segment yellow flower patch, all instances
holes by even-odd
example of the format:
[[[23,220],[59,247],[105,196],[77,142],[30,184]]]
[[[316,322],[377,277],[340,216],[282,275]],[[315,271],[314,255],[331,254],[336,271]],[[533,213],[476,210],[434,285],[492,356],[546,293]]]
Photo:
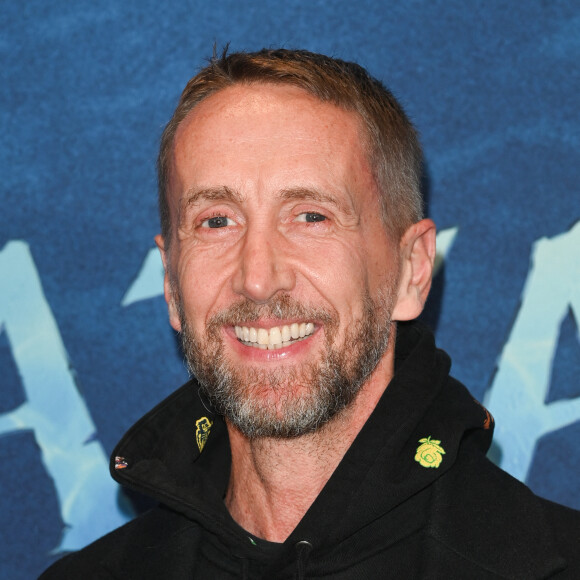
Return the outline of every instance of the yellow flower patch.
[[[429,437],[420,439],[418,442],[422,444],[417,448],[415,457],[414,458],[420,465],[426,468],[438,468],[442,461],[442,457],[445,453],[444,449],[440,446],[441,441],[433,439],[432,440],[430,435]]]

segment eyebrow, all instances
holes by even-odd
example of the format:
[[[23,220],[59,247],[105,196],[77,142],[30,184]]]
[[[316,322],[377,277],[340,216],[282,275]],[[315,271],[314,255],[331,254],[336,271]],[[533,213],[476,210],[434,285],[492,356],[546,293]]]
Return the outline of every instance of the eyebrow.
[[[298,200],[313,201],[323,203],[327,203],[335,206],[339,210],[345,214],[351,216],[354,214],[354,208],[350,205],[332,195],[327,194],[315,189],[303,188],[300,187],[296,188],[290,188],[282,190],[279,195],[282,200]]]
[[[222,186],[218,187],[205,188],[197,189],[193,187],[186,191],[181,200],[181,204],[184,208],[189,206],[198,204],[201,201],[209,200],[210,201],[229,201],[242,202],[243,198],[239,193],[226,186]]]

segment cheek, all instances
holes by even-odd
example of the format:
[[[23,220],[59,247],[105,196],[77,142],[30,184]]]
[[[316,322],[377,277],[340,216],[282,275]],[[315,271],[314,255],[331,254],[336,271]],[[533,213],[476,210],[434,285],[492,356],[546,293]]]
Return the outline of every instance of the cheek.
[[[315,291],[337,311],[341,318],[358,319],[362,311],[362,297],[368,292],[368,279],[365,266],[366,262],[366,257],[357,244],[350,243],[321,245],[312,251],[302,253],[300,265],[309,285],[313,286]]]
[[[222,297],[230,275],[224,261],[212,259],[209,255],[196,251],[189,250],[182,253],[177,266],[177,277],[179,284],[184,312],[190,324],[198,330],[204,328],[209,317],[214,313]]]
[[[386,232],[381,222],[370,228],[362,245],[365,249],[365,267],[369,291],[374,296],[379,290],[392,287],[394,281],[398,279],[399,270],[398,243],[396,240],[392,240]]]

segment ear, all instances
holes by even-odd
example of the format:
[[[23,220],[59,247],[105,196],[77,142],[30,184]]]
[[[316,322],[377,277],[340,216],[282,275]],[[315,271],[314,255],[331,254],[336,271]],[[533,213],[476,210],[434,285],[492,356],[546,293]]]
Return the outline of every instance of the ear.
[[[177,332],[181,332],[181,324],[175,299],[174,294],[170,280],[169,261],[169,257],[165,247],[165,241],[162,235],[157,235],[155,238],[155,242],[160,252],[164,268],[164,295],[168,308],[169,320],[171,325]]]
[[[430,289],[431,285],[436,249],[436,227],[432,220],[424,219],[409,228],[402,237],[400,244],[400,255],[401,259],[400,278],[397,300],[393,312],[392,319],[396,321],[412,320],[418,316],[422,311]]]

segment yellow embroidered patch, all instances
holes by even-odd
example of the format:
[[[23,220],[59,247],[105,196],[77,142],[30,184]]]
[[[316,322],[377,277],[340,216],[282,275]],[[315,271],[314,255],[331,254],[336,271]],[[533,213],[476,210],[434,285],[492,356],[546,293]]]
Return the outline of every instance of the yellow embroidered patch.
[[[418,442],[422,444],[417,448],[415,457],[413,458],[422,466],[428,468],[438,468],[442,461],[442,457],[445,453],[444,449],[440,446],[441,441],[433,439],[432,440],[430,435],[429,437],[420,439]]]
[[[209,436],[211,427],[213,423],[208,418],[204,416],[196,421],[196,440],[200,453],[201,453],[206,443]]]

